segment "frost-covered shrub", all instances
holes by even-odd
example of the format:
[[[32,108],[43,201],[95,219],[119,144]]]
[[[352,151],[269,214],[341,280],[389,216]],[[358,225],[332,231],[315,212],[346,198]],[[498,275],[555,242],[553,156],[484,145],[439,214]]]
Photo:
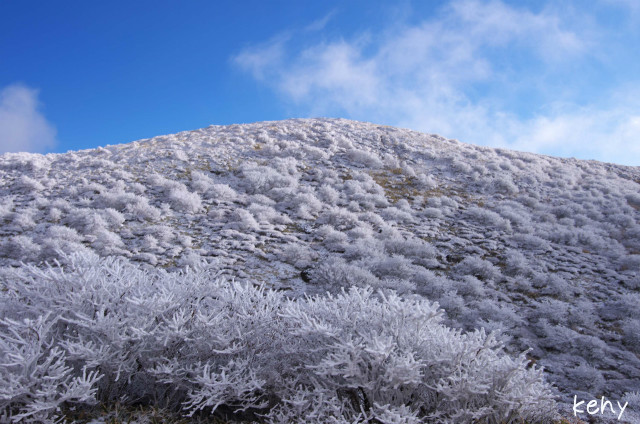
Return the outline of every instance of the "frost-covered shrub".
[[[568,304],[563,301],[550,298],[546,298],[541,300],[536,304],[536,308],[531,312],[530,317],[537,319],[544,318],[554,325],[566,323],[568,312]]]
[[[519,327],[524,321],[523,317],[517,312],[513,306],[504,302],[498,303],[491,299],[484,298],[479,300],[474,306],[479,316],[484,320],[499,323],[500,328],[503,330]]]
[[[14,182],[14,189],[18,191],[22,191],[32,193],[42,191],[45,187],[41,182],[26,175],[23,175]]]
[[[378,286],[380,283],[379,279],[370,271],[363,267],[351,264],[338,257],[333,256],[319,261],[319,264],[310,272],[311,280],[314,284],[317,284],[327,288],[335,288],[355,286],[361,287],[368,286]]]
[[[339,198],[340,197],[339,192],[329,185],[325,184],[318,189],[318,194],[321,200],[330,205],[335,205]]]
[[[435,274],[433,271],[425,269],[419,269],[413,277],[413,280],[416,284],[416,291],[430,299],[437,299],[452,288],[454,284],[451,280],[443,276]]]
[[[628,204],[637,209],[640,209],[640,194],[632,193],[625,196],[628,203]]]
[[[436,254],[436,249],[430,244],[419,239],[414,239],[393,238],[385,240],[384,244],[385,250],[390,254],[398,254],[413,259],[415,263],[422,264],[431,264]]]
[[[140,197],[133,193],[124,192],[123,190],[116,190],[102,193],[94,199],[94,207],[108,208],[112,208],[120,211],[124,211],[130,205],[134,204],[139,201]]]
[[[367,240],[373,240],[374,236],[374,232],[372,226],[367,223],[359,222],[359,225],[346,232],[350,239],[360,240],[358,239]]]
[[[200,194],[204,194],[208,192],[212,187],[214,183],[212,179],[207,175],[202,172],[198,171],[191,171],[191,188],[196,192]]]
[[[161,211],[157,208],[153,206],[149,203],[148,199],[144,197],[137,197],[135,202],[127,205],[126,212],[135,218],[141,221],[145,220],[154,221],[158,220],[161,215]]]
[[[352,241],[346,246],[342,257],[350,261],[365,259],[369,261],[377,261],[384,249],[383,244],[380,240],[366,236]],[[354,234],[354,230],[347,232],[350,237]]]
[[[272,168],[267,166],[259,166],[255,164],[248,164],[243,166],[240,170],[242,174],[242,179],[241,181],[243,186],[249,194],[262,193],[268,193],[270,190],[280,188],[292,188],[297,186],[298,182],[296,177],[291,175],[284,175]]]
[[[347,156],[351,161],[363,166],[370,168],[377,169],[382,167],[383,163],[378,157],[375,153],[367,151],[352,149],[347,152]]]
[[[62,222],[64,224],[83,234],[94,234],[108,227],[108,225],[99,210],[88,208],[74,208],[65,216]]]
[[[490,227],[498,229],[505,231],[511,231],[511,226],[509,222],[496,213],[487,209],[482,208],[474,206],[472,206],[467,209],[466,214],[470,219],[484,226]]]
[[[616,320],[623,320],[629,318],[640,319],[640,308],[637,306],[640,305],[640,293],[632,293],[628,292],[606,301],[600,306],[599,314],[602,319],[611,321]]]
[[[284,225],[292,223],[292,221],[288,216],[281,213],[276,210],[272,207],[267,205],[261,204],[253,203],[249,205],[248,210],[255,218],[259,222],[263,222],[273,224],[282,224]],[[256,196],[252,196],[252,200],[253,198]]]
[[[436,188],[437,187],[437,183],[434,178],[430,175],[426,175],[423,173],[421,173],[416,176],[417,183],[420,188],[424,190],[431,190]]]
[[[240,231],[256,231],[260,229],[259,225],[252,214],[246,209],[236,209],[231,215],[231,221],[225,227],[233,229]]]
[[[336,230],[343,231],[351,229],[359,224],[358,215],[344,208],[338,207],[331,207],[320,214],[316,222],[320,224],[327,224],[333,226]]]
[[[67,240],[71,241],[78,242],[82,240],[82,236],[74,229],[66,226],[58,225],[52,225],[48,227],[46,234],[48,239],[58,239]]]
[[[281,250],[278,255],[279,259],[299,269],[304,269],[310,266],[318,257],[317,253],[312,249],[305,245],[297,244],[286,244]]]
[[[586,363],[580,363],[579,365],[571,369],[568,374],[570,382],[574,389],[583,393],[591,394],[596,393],[600,393],[604,385],[605,381],[601,372],[594,367]]]
[[[317,229],[315,233],[315,236],[320,239],[325,248],[331,251],[344,252],[347,247],[348,237],[344,232],[336,230],[332,227],[328,225],[323,225]]]
[[[318,200],[314,194],[310,193],[302,193],[297,195],[290,201],[290,205],[293,209],[297,211],[297,216],[303,219],[314,219],[315,217],[325,206],[322,202]]]
[[[390,206],[392,207],[387,207],[380,211],[380,215],[387,220],[391,221],[395,221],[399,223],[410,223],[414,221],[414,218],[412,213],[406,211],[401,209],[394,206]]]
[[[640,255],[636,254],[634,255],[628,255],[622,259],[621,263],[621,267],[623,270],[627,270],[635,272],[640,272]]]
[[[166,225],[152,225],[154,226],[147,227],[145,231],[147,235],[151,235],[158,240],[165,243],[169,243],[173,241],[175,237],[175,231],[170,226]]]
[[[0,221],[9,217],[13,211],[14,205],[14,198],[11,196],[6,196],[1,199],[0,200]]]
[[[120,237],[116,234],[112,232],[105,229],[101,229],[96,232],[96,239],[92,242],[92,246],[96,251],[102,255],[115,255],[124,254],[126,251],[125,246]]]
[[[529,234],[516,234],[509,239],[519,247],[527,250],[538,251],[547,251],[551,249],[550,243],[546,240],[542,238],[535,235]]]
[[[530,264],[523,254],[516,250],[510,249],[505,252],[505,273],[511,276],[526,275],[531,272]]]
[[[410,280],[414,276],[418,269],[415,265],[412,264],[410,260],[400,255],[395,255],[391,256],[383,256],[374,261],[368,261],[364,260],[363,262],[373,262],[368,264],[368,268],[379,278],[387,278],[403,280]]]
[[[232,188],[227,184],[213,184],[207,192],[207,196],[215,200],[220,201],[233,201],[238,197],[238,193]]]
[[[502,205],[498,211],[501,216],[506,219],[511,223],[513,227],[517,228],[518,232],[525,233],[529,233],[533,232],[533,228],[531,225],[531,218],[529,212],[525,209],[520,207],[516,208],[505,205]]]
[[[449,290],[438,298],[438,302],[441,307],[445,310],[447,315],[450,320],[455,320],[464,314],[467,310],[463,297],[459,296],[456,290]]]
[[[483,282],[477,278],[470,275],[466,275],[458,280],[453,280],[453,288],[455,288],[458,293],[466,297],[475,298],[479,298],[485,294],[485,290]]]
[[[490,186],[490,190],[493,192],[506,194],[511,195],[516,195],[519,191],[518,187],[514,184],[511,178],[502,175],[497,177],[491,181]]]
[[[175,210],[188,213],[198,213],[202,207],[201,199],[197,192],[190,192],[184,187],[170,189],[168,195],[168,199]]]
[[[67,325],[51,312],[39,311],[40,315],[23,317],[13,311],[5,311],[0,320],[0,384],[0,417],[3,421],[28,423],[47,422],[59,409],[61,405],[95,404],[96,386],[101,377],[95,370],[87,371],[87,366],[74,367],[74,361],[70,360],[68,352],[62,347],[63,340],[56,337]],[[6,306],[8,302],[3,299],[2,303]]]
[[[125,221],[125,216],[117,210],[111,208],[107,208],[102,211],[102,216],[109,228],[116,228],[122,225]]]
[[[495,280],[499,279],[501,275],[500,270],[488,261],[475,256],[469,256],[454,266],[453,269],[455,273],[462,276],[469,275],[485,280]]]
[[[36,259],[41,249],[40,245],[34,242],[31,237],[23,235],[16,235],[0,242],[0,257],[4,257],[27,263]]]
[[[41,243],[40,260],[45,261],[49,263],[53,263],[53,261],[58,261],[63,264],[65,264],[65,259],[69,252],[80,254],[84,254],[93,253],[91,249],[80,242],[62,239],[54,239],[46,238]]]
[[[620,401],[622,405],[627,404],[629,408],[625,409],[624,417],[626,421],[633,422],[640,422],[640,391],[636,392],[628,392],[624,394]]]
[[[429,207],[425,208],[421,211],[422,215],[430,219],[440,219],[444,218],[444,214],[441,210],[437,208],[436,208]]]
[[[193,270],[197,270],[206,267],[206,260],[195,251],[188,248],[183,251],[181,255],[177,261],[177,266],[184,268],[189,268]]]
[[[562,300],[568,300],[576,291],[565,279],[558,275],[554,274],[537,274],[534,278],[534,285],[541,287],[540,293],[545,295],[554,296]]]

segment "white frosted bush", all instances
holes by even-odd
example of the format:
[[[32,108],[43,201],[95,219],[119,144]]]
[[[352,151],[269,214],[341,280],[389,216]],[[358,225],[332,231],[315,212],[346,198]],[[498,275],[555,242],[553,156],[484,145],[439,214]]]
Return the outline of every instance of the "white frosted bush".
[[[288,216],[281,213],[276,210],[272,207],[264,204],[253,203],[249,205],[248,210],[255,218],[259,222],[263,222],[273,224],[284,224],[282,225],[290,224],[292,221]],[[256,196],[252,196],[253,199]],[[272,200],[267,198],[265,199]]]
[[[312,282],[328,289],[344,288],[352,286],[364,287],[365,286],[379,286],[379,279],[370,271],[363,267],[351,264],[338,257],[331,257],[320,261],[318,266],[313,269],[310,273]]]
[[[342,257],[350,261],[353,261],[362,259],[370,263],[379,260],[384,247],[383,243],[379,240],[371,237],[367,235],[367,236],[353,240],[346,245]],[[348,233],[350,237],[353,237],[355,231],[352,230]]]
[[[417,260],[424,259],[431,259],[435,257],[436,251],[432,245],[419,239],[411,238],[413,239],[405,239],[393,238],[385,240],[384,245],[387,252],[391,254],[399,254],[409,258],[413,258]]]
[[[392,256],[382,256],[373,261],[364,260],[362,264],[369,262],[368,267],[378,278],[393,278],[403,280],[411,280],[419,268],[412,264],[410,260],[401,255],[394,255]]]
[[[393,293],[375,294],[370,288],[352,289],[341,294],[289,300],[281,292],[210,278],[205,270],[170,274],[161,270],[143,270],[119,259],[103,259],[87,255],[70,257],[66,270],[28,267],[1,272],[0,354],[4,364],[11,358],[11,366],[0,367],[0,409],[9,422],[48,420],[61,412],[58,407],[90,405],[95,402],[154,403],[191,415],[197,412],[212,414],[221,406],[231,411],[254,410],[271,422],[320,422],[349,423],[362,419],[394,423],[470,423],[478,419],[490,422],[544,422],[556,415],[551,388],[544,382],[541,370],[530,366],[524,356],[507,357],[494,337],[481,331],[463,334],[443,326],[438,306],[418,298],[402,298]]]
[[[48,227],[46,234],[47,238],[54,239],[58,239],[67,240],[71,241],[78,242],[82,240],[82,236],[74,229],[66,226],[58,225],[53,225]]]
[[[8,218],[12,213],[14,206],[14,198],[11,196],[4,196],[0,201],[0,220],[2,220]]]
[[[282,188],[292,188],[297,186],[297,178],[290,175],[284,175],[272,168],[267,166],[260,166],[253,164],[246,164],[241,169],[243,186],[249,194],[262,193],[266,193],[273,189]]]
[[[490,187],[492,191],[499,193],[507,194],[512,195],[517,194],[519,191],[518,187],[514,184],[511,178],[504,176],[499,176],[491,181]]]
[[[454,287],[458,293],[466,297],[473,298],[471,299],[479,298],[485,294],[485,290],[483,282],[475,277],[470,275],[466,275],[458,280],[454,280]]]
[[[321,200],[330,205],[335,205],[339,198],[339,192],[329,185],[325,184],[318,189],[318,194]]]
[[[497,280],[501,275],[500,270],[488,261],[475,256],[469,256],[453,267],[454,272],[461,276],[470,275],[485,280]]]
[[[299,269],[303,269],[309,267],[318,256],[316,252],[307,246],[300,244],[286,244],[281,250],[278,255],[281,260]]]
[[[475,221],[479,224],[486,226],[491,227],[505,231],[511,231],[511,226],[509,222],[496,213],[487,209],[482,208],[474,206],[472,206],[467,209],[466,214],[471,220]]]
[[[315,217],[325,206],[321,201],[316,198],[314,194],[310,193],[302,193],[295,196],[290,202],[290,207],[297,211],[298,216],[304,219],[314,219]]]
[[[161,211],[157,208],[153,206],[149,203],[148,199],[144,197],[137,197],[136,202],[127,205],[126,212],[131,215],[135,218],[141,221],[147,220],[154,221],[158,220],[161,215]]]
[[[621,263],[622,269],[631,271],[636,272],[640,272],[640,256],[639,254],[636,254],[632,255],[628,255],[622,259]]]
[[[204,194],[212,188],[214,181],[207,175],[202,172],[198,171],[191,171],[191,188],[196,192],[200,194]]]
[[[97,207],[107,208],[111,208],[115,209],[119,211],[123,211],[130,205],[134,204],[139,200],[139,196],[133,193],[129,193],[119,190],[107,192],[101,194],[95,199],[94,204]]]
[[[530,273],[531,269],[530,265],[528,261],[523,254],[516,250],[510,249],[505,252],[505,273],[511,276],[526,275]]]
[[[571,372],[568,374],[570,381],[575,389],[584,392],[591,394],[600,392],[605,382],[601,372],[593,366],[582,362],[581,364],[571,369]]]
[[[184,187],[170,189],[168,195],[168,199],[175,210],[188,213],[198,213],[202,207],[201,199],[197,192],[190,192]]]
[[[207,193],[207,197],[211,198],[218,201],[233,201],[238,197],[238,193],[232,188],[227,184],[213,184]]]
[[[241,231],[256,231],[260,229],[259,225],[252,214],[246,209],[237,209],[232,213],[231,220],[225,227]]]
[[[529,234],[516,234],[510,238],[517,246],[527,250],[538,251],[547,251],[551,249],[550,243],[546,240],[542,238],[535,235]]]
[[[47,422],[59,409],[61,404],[95,404],[96,384],[101,378],[95,370],[87,372],[87,366],[75,369],[61,345],[62,340],[56,339],[57,333],[66,325],[50,312],[41,315],[25,318],[5,313],[0,320],[0,411],[0,418],[7,419],[11,422],[32,423]]]
[[[347,156],[351,161],[356,163],[359,165],[369,168],[377,169],[382,167],[383,163],[378,157],[375,153],[367,151],[362,150],[352,149],[347,152]]]
[[[122,225],[125,221],[125,216],[120,212],[112,208],[107,208],[102,211],[102,215],[105,221],[110,228],[116,228]]]
[[[14,184],[14,188],[20,191],[33,192],[38,192],[44,189],[45,187],[41,182],[26,175],[22,175],[19,179],[16,180]]]
[[[431,190],[437,187],[437,183],[434,178],[430,175],[426,175],[423,173],[421,173],[417,175],[417,181],[419,185],[419,187],[425,190]]]
[[[410,223],[414,221],[414,218],[412,213],[406,211],[401,209],[394,206],[390,206],[392,207],[387,207],[380,211],[380,215],[384,218],[389,221],[395,221],[399,223]]]
[[[637,209],[640,209],[640,194],[634,193],[630,193],[632,194],[628,194],[625,196],[628,203],[628,204]]]
[[[628,406],[625,410],[624,415],[624,419],[630,422],[640,422],[640,390],[635,392],[626,392],[622,397],[620,401],[622,405],[628,402]]]
[[[97,231],[95,240],[92,243],[92,247],[98,252],[103,255],[117,255],[125,253],[125,246],[120,237],[116,234],[106,229],[102,229]]]
[[[427,207],[422,210],[422,215],[430,219],[441,219],[444,217],[444,213],[440,209],[431,207]]]
[[[0,242],[0,257],[6,257],[27,263],[36,260],[41,249],[40,245],[34,242],[31,237],[22,235],[16,235]]]
[[[343,208],[339,207],[332,207],[320,214],[316,222],[320,224],[327,224],[333,226],[337,230],[342,231],[354,228],[359,222],[358,215]]]

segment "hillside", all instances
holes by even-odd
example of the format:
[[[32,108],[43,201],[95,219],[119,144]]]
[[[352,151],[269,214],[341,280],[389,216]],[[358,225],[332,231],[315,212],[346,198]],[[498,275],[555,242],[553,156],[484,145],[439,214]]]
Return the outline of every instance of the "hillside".
[[[6,269],[58,260],[63,266],[72,260],[68,253],[122,257],[140,269],[193,270],[243,282],[262,283],[289,298],[334,293],[352,286],[394,289],[407,301],[434,300],[446,311],[443,324],[468,331],[483,328],[488,332],[498,330],[507,352],[514,355],[529,350],[526,358],[545,369],[546,379],[555,385],[560,409],[570,408],[575,394],[580,399],[639,399],[640,384],[640,168],[544,156],[476,146],[407,130],[337,119],[312,119],[212,127],[123,144],[63,154],[5,154],[0,156],[0,265]],[[640,403],[630,402],[625,419],[640,411]]]

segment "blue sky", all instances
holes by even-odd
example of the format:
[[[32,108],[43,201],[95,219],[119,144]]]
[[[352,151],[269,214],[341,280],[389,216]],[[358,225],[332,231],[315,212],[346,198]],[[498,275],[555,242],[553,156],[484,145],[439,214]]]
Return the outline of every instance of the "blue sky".
[[[325,1],[60,1],[0,0],[0,151],[61,152],[118,143],[217,124],[242,123],[298,117],[342,117],[415,129],[476,144],[640,166],[640,27],[640,0],[542,1]]]

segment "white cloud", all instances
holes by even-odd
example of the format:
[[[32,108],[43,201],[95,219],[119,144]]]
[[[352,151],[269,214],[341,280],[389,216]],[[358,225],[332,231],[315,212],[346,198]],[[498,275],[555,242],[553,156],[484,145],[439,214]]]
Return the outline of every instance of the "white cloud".
[[[55,146],[56,142],[56,130],[46,119],[39,110],[38,91],[20,84],[15,84],[6,87],[0,91],[0,153],[24,151],[33,152],[43,152]]]
[[[326,26],[336,13],[336,9],[334,9],[328,13],[323,17],[313,22],[305,27],[306,32],[307,31],[319,31],[325,28]]]
[[[533,152],[589,158],[640,165],[640,152],[634,146],[640,134],[631,113],[637,102],[628,99],[616,104],[611,94],[608,105],[583,106],[571,96],[585,87],[572,87],[570,81],[581,74],[580,63],[599,54],[596,47],[598,40],[591,21],[572,10],[562,11],[547,7],[536,13],[497,1],[462,0],[451,2],[440,11],[437,17],[417,24],[384,29],[373,35],[365,33],[354,39],[305,44],[301,48],[293,36],[243,51],[234,59],[239,66],[271,86],[286,99],[312,116],[331,115],[401,126],[454,138],[470,143],[507,147]],[[528,106],[527,96],[537,97],[537,107]],[[526,104],[529,109],[524,114],[514,103]],[[549,78],[556,72],[561,78]]]
[[[284,56],[285,44],[290,38],[287,34],[282,34],[262,45],[252,47],[244,50],[239,54],[233,58],[233,62],[252,74],[252,76],[258,80],[263,80],[267,74],[271,73],[276,68],[282,65],[282,61]]]

